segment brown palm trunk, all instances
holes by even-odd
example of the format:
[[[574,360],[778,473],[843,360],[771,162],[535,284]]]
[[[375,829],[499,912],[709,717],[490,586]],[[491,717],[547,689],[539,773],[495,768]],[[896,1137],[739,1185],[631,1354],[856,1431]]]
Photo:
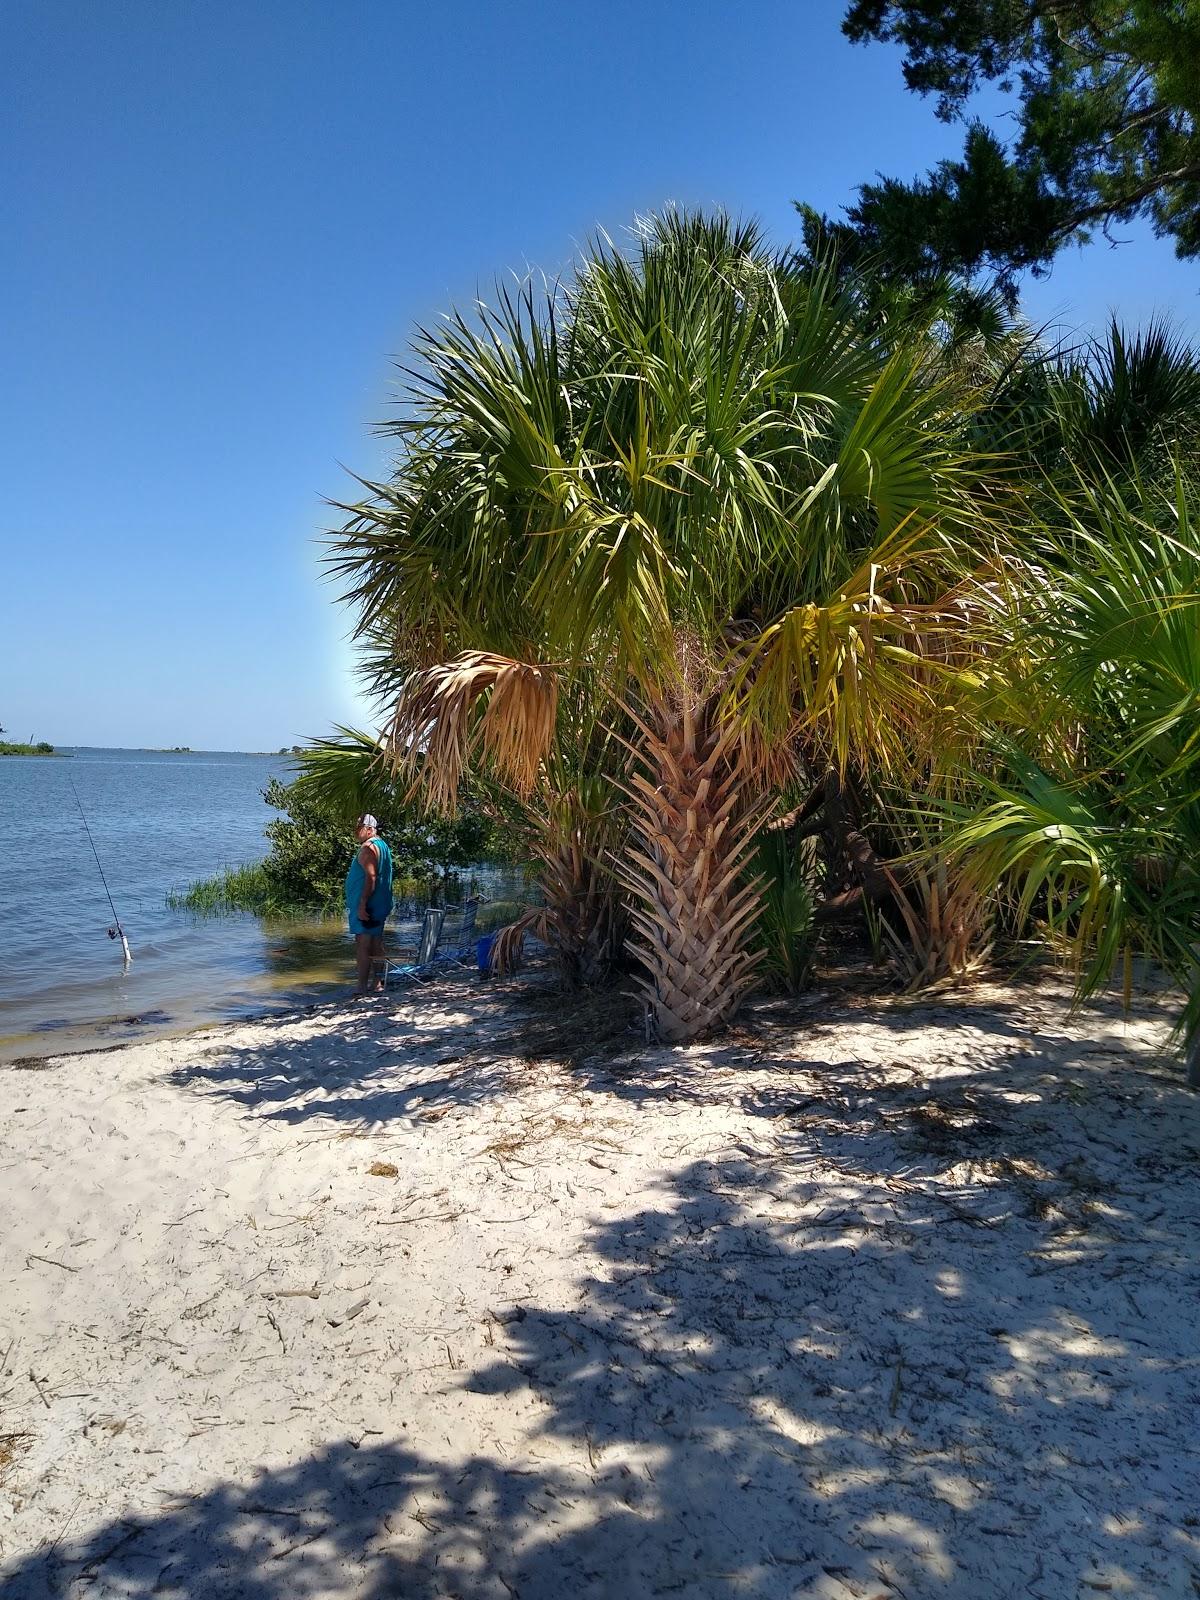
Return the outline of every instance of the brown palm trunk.
[[[745,881],[748,857],[765,809],[741,748],[730,732],[716,725],[712,704],[682,689],[682,705],[661,699],[649,706],[644,718],[635,718],[637,768],[629,782],[634,837],[622,873],[636,900],[631,913],[637,936],[630,942],[641,968],[637,980],[647,1002],[651,1027],[659,1039],[690,1041],[727,1019],[751,983],[757,959],[748,942],[759,907],[758,885]]]

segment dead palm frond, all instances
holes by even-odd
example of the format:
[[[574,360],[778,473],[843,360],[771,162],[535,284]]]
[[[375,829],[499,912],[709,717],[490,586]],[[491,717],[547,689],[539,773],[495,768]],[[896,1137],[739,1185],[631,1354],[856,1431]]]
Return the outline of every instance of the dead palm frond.
[[[487,652],[465,652],[451,662],[414,672],[402,688],[389,729],[389,753],[398,772],[408,777],[434,808],[452,812],[462,772],[473,755],[491,767],[523,799],[534,790],[555,733],[558,695],[557,677],[553,668],[504,658]]]
[[[877,912],[879,926],[906,992],[912,992],[945,980],[962,981],[981,966],[992,949],[988,937],[989,893],[954,857],[932,851],[906,867],[902,881],[889,865],[883,867],[893,892],[893,905],[905,932],[901,937],[885,908]]]

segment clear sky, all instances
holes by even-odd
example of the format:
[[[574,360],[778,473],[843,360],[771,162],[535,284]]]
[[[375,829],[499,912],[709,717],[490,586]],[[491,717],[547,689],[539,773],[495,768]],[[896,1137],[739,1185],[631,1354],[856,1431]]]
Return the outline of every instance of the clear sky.
[[[357,716],[345,622],[320,574],[318,537],[333,517],[322,501],[354,492],[345,469],[380,475],[387,460],[370,427],[392,404],[391,357],[402,352],[412,324],[487,290],[499,271],[559,270],[588,235],[669,203],[719,205],[758,217],[779,242],[795,237],[794,197],[833,211],[877,170],[907,177],[959,147],[960,136],[904,91],[893,51],[849,46],[838,31],[844,0],[508,0],[6,0],[0,11],[0,146],[4,223],[0,253],[0,346],[6,418],[0,430],[0,720],[12,736],[70,742],[273,749]],[[1130,322],[1162,310],[1195,332],[1200,269],[1175,262],[1170,246],[1141,233],[1128,246],[1075,252],[1026,297],[1033,317],[1094,328],[1114,306]]]

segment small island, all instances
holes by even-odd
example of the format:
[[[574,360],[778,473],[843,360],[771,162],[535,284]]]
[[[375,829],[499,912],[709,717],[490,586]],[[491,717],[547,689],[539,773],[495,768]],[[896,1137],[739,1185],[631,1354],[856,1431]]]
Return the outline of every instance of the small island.
[[[65,753],[57,751],[53,745],[45,741],[39,741],[35,743],[23,743],[0,740],[0,756],[36,756],[66,758]]]

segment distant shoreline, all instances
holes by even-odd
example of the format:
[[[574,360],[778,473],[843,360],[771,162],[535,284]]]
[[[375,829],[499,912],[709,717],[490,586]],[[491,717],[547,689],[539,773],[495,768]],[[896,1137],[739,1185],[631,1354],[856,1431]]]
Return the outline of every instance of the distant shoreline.
[[[55,747],[44,749],[31,745],[0,741],[0,756],[51,756],[68,759],[79,753],[184,754],[196,756],[233,755],[292,760],[302,747],[272,750],[203,749],[191,747],[97,746],[77,745],[60,749]]]
[[[279,758],[284,757],[291,758],[299,747],[275,750],[207,750],[190,747],[130,747],[134,753],[206,755],[223,754],[231,754]],[[104,748],[102,747],[79,747],[83,748]],[[115,749],[121,749],[126,747],[111,747]]]

